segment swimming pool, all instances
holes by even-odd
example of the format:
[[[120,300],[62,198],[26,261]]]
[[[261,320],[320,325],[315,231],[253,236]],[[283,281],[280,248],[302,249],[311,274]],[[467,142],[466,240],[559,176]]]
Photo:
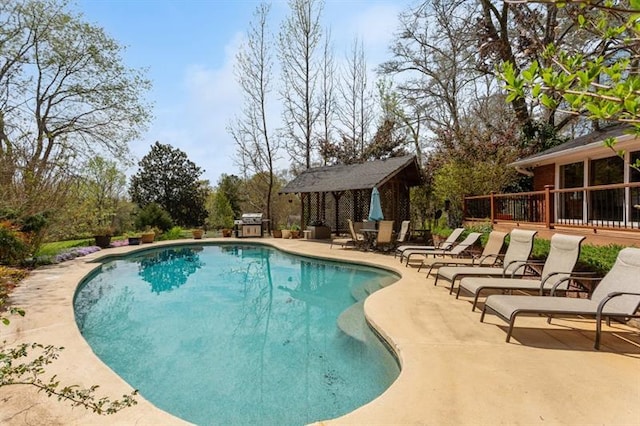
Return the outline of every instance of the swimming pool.
[[[79,286],[74,302],[77,323],[83,335],[97,355],[118,374],[156,406],[186,420],[199,424],[261,424],[296,425],[340,416],[370,401],[382,393],[398,377],[399,369],[392,355],[370,331],[362,319],[360,298],[376,289],[394,282],[399,276],[380,269],[295,256],[261,245],[221,245],[182,246],[151,250],[108,262]]]

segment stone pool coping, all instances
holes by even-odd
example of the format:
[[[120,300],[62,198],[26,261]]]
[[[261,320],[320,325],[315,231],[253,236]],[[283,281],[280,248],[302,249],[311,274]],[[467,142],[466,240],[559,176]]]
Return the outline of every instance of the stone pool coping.
[[[320,425],[347,424],[640,424],[640,347],[622,339],[627,336],[638,342],[638,331],[618,324],[605,328],[602,351],[593,351],[594,320],[556,320],[549,326],[543,318],[519,318],[511,343],[504,343],[506,324],[491,315],[481,324],[478,312],[471,312],[468,299],[457,300],[442,286],[435,287],[432,280],[425,279],[425,272],[402,266],[393,256],[336,248],[319,241],[268,239],[238,241],[265,243],[293,253],[381,266],[403,275],[398,282],[375,293],[366,300],[365,309],[368,320],[395,350],[402,366],[399,378],[377,399],[337,419],[318,421]],[[12,304],[26,309],[25,318],[13,317],[10,326],[2,329],[1,338],[9,344],[34,341],[66,347],[59,359],[46,370],[57,375],[66,383],[100,384],[99,393],[117,397],[130,392],[131,388],[96,357],[76,327],[72,303],[76,287],[83,277],[100,265],[94,261],[109,255],[125,254],[141,247],[120,247],[99,252],[61,264],[36,270],[16,288],[11,298]],[[26,387],[8,386],[0,388],[0,425],[49,424],[80,425],[149,424],[178,425],[187,423],[157,408],[139,396],[137,405],[110,416],[98,416],[82,408],[73,408]],[[176,244],[171,241],[142,246],[143,249]],[[203,239],[202,242],[236,242],[228,239]],[[177,243],[198,243],[194,239]]]

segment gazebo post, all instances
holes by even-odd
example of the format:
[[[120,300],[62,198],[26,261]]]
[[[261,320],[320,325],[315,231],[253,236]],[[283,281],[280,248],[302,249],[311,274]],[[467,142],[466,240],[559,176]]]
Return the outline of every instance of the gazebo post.
[[[341,192],[332,192],[335,202],[335,231],[337,235],[339,232],[339,200],[344,192],[339,191]]]
[[[301,208],[300,229],[303,230],[305,229],[304,225],[305,211],[305,199],[308,194],[304,193],[300,193],[301,203]]]

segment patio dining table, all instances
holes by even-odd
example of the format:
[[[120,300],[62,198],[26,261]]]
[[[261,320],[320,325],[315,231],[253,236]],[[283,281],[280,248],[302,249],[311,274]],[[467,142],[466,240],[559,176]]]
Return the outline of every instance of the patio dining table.
[[[363,235],[365,244],[364,245],[364,249],[368,251],[369,250],[373,250],[377,238],[378,230],[373,228],[361,228],[360,231]]]

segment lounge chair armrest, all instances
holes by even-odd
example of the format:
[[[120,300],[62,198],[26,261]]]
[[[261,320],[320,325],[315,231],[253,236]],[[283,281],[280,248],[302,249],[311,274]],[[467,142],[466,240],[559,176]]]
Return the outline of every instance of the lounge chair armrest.
[[[558,286],[563,282],[572,280],[576,279],[580,279],[582,281],[601,281],[603,277],[596,273],[592,272],[569,272],[570,275],[559,281],[554,285],[550,291],[550,295],[554,296]],[[562,274],[564,272],[557,272],[548,275],[550,276],[558,274]],[[589,290],[585,290],[586,292],[590,292]],[[541,291],[542,293],[542,286]]]
[[[602,316],[602,312],[606,304],[613,299],[617,297],[627,295],[640,296],[640,293],[636,292],[612,292],[607,295],[604,299],[599,302],[597,309],[597,317],[601,317]],[[632,315],[633,313],[629,314]]]
[[[488,261],[491,259],[496,258],[497,261],[497,255],[493,255],[489,254],[491,255],[481,256],[478,255],[472,256],[473,260],[473,265],[476,266],[482,266],[486,263],[490,265],[494,265],[496,261],[490,262]]]
[[[522,268],[527,266],[528,261],[526,260],[514,260],[503,266],[503,276],[507,277],[506,276],[505,274],[508,268],[514,265],[516,266],[514,270],[511,273],[511,278],[514,278],[517,272]]]
[[[532,266],[543,266],[545,262],[543,261],[531,260],[527,260],[527,261],[518,266],[512,273],[511,276],[514,277],[517,272],[521,269],[524,268],[523,274],[527,273],[526,272],[526,268],[528,268],[532,271],[537,275],[540,276],[539,272],[532,268]]]
[[[558,287],[563,283],[571,280],[573,278],[570,276],[568,276],[561,279],[553,285],[550,291],[550,296],[555,296],[555,293]],[[555,275],[559,274],[561,273],[554,273],[550,274],[542,280],[540,290],[540,295],[544,295],[544,286],[546,282],[546,280]]]
[[[592,276],[593,277],[597,277],[595,278],[600,279],[603,277],[600,277],[599,273],[595,272],[587,271],[581,271],[583,272],[577,271],[572,271],[571,273],[572,277],[580,278]]]

